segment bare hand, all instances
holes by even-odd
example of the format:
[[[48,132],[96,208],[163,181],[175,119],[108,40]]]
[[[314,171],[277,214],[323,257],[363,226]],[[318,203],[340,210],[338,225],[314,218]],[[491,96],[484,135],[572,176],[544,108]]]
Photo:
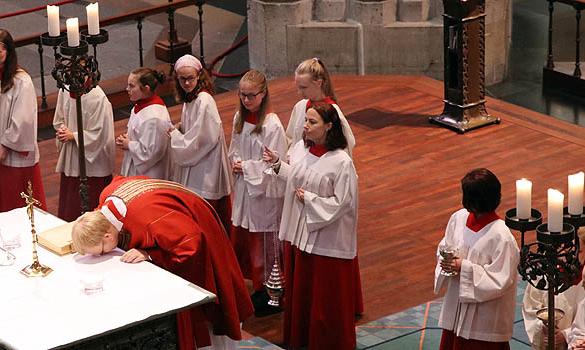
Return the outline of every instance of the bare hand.
[[[1,143],[0,146],[0,162],[4,161],[8,154],[8,149],[4,146]]]
[[[442,269],[446,272],[455,272],[459,273],[461,269],[461,265],[462,259],[458,257],[455,257],[451,259],[447,259],[441,258],[440,261],[440,265]]]
[[[174,129],[176,129],[182,132],[182,122],[178,122],[174,125]]]
[[[242,161],[236,161],[232,163],[232,170],[234,174],[239,174],[243,173],[242,165]]]
[[[128,150],[129,139],[127,133],[125,133],[118,136],[115,141],[117,146],[122,149],[124,150]]]
[[[297,199],[304,203],[304,192],[305,192],[303,188],[297,188],[295,191],[295,195]]]
[[[585,350],[585,338],[580,338],[571,344],[571,349],[578,350]]]
[[[61,125],[61,127],[57,130],[56,135],[57,138],[60,142],[65,143],[74,140],[74,136],[72,132],[65,125]]]
[[[134,248],[133,248],[123,254],[120,259],[122,262],[129,263],[138,263],[143,261],[148,260],[149,256],[146,251]]]
[[[277,162],[279,158],[277,153],[271,150],[266,146],[264,146],[263,154],[262,157],[264,161],[269,163],[272,164],[276,163]]]

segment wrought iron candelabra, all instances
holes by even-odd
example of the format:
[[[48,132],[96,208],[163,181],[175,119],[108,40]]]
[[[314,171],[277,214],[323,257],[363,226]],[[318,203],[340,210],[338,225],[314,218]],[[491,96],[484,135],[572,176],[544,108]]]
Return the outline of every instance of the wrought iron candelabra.
[[[563,226],[561,232],[550,232],[547,224],[542,222],[542,214],[533,208],[529,219],[518,219],[516,208],[506,211],[505,222],[510,229],[521,231],[520,260],[518,270],[523,279],[539,290],[548,291],[547,315],[541,315],[549,322],[545,323],[548,333],[548,350],[554,350],[555,346],[554,341],[555,324],[557,319],[556,314],[554,296],[567,290],[579,275],[580,271],[580,263],[578,259],[579,243],[577,232],[578,228],[585,225],[585,215],[569,215],[567,208],[564,209]],[[532,243],[525,243],[525,232],[536,230],[536,241]]]
[[[71,93],[76,98],[76,118],[78,138],[79,181],[79,188],[81,203],[81,209],[82,213],[89,210],[89,201],[86,167],[83,120],[81,98],[82,94],[87,93],[97,86],[101,77],[98,67],[98,62],[96,58],[96,49],[97,45],[108,41],[108,31],[101,29],[99,34],[95,35],[88,35],[87,32],[82,33],[83,40],[80,40],[79,46],[69,46],[65,36],[61,36],[61,41],[59,45],[60,54],[55,51],[55,66],[52,71],[52,76],[56,80],[58,89],[63,89]],[[88,55],[88,44],[93,45],[94,51],[94,56]]]

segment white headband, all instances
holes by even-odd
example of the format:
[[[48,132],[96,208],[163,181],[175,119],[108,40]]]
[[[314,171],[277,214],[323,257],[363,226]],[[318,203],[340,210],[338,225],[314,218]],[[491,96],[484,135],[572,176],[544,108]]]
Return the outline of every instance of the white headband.
[[[127,212],[126,206],[122,200],[118,197],[111,196],[106,199],[103,205],[100,209],[100,211],[112,225],[114,225],[119,232],[123,228],[123,222]]]
[[[179,58],[176,62],[174,66],[174,70],[176,71],[181,68],[184,67],[192,67],[199,71],[202,69],[202,65],[200,61],[195,57],[187,54]]]

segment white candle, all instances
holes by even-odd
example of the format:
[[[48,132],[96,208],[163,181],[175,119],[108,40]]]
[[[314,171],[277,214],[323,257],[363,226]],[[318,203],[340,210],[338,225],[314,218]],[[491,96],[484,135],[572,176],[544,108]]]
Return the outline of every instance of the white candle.
[[[100,30],[99,25],[99,6],[97,2],[96,3],[90,4],[86,7],[87,17],[88,31],[89,35],[95,35],[99,34]]]
[[[585,173],[581,172],[568,176],[568,210],[569,214],[576,215],[581,215],[583,212],[583,196],[585,177]]]
[[[48,27],[49,36],[54,37],[59,36],[60,32],[59,13],[59,6],[47,5]]]
[[[563,207],[564,195],[560,191],[552,189],[548,189],[548,232],[561,232],[563,224]]]
[[[532,182],[526,179],[516,180],[516,201],[517,217],[520,219],[529,219],[531,215],[531,200]]]
[[[66,20],[67,32],[68,46],[73,47],[75,47],[79,46],[79,31],[78,18],[70,18]]]

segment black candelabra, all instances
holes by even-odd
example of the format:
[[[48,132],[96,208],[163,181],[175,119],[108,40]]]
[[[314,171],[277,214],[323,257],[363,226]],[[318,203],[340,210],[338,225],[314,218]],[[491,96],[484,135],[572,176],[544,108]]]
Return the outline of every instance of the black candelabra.
[[[52,71],[52,76],[56,80],[58,88],[68,91],[75,97],[76,103],[76,117],[78,140],[79,182],[79,190],[81,202],[81,213],[85,212],[89,210],[89,192],[87,180],[82,107],[81,96],[96,87],[100,80],[101,76],[98,67],[98,62],[96,58],[96,49],[97,45],[108,41],[108,31],[101,29],[99,34],[95,35],[90,35],[86,33],[82,33],[83,40],[80,41],[78,46],[69,46],[65,36],[61,36],[59,43],[55,40],[51,41],[55,51],[55,66]],[[89,43],[94,47],[94,56],[88,55]],[[58,45],[60,53],[56,53]]]
[[[546,321],[548,340],[548,350],[554,350],[555,346],[554,337],[556,318],[558,312],[555,308],[554,296],[568,289],[579,275],[580,271],[580,263],[578,259],[579,243],[577,232],[578,227],[585,226],[585,215],[569,215],[566,207],[564,211],[563,222],[561,232],[550,232],[548,224],[542,222],[542,215],[537,209],[531,209],[531,216],[525,220],[518,217],[516,208],[506,211],[505,223],[510,228],[521,232],[520,260],[518,270],[523,279],[539,290],[548,291],[547,313],[538,317]],[[525,243],[525,232],[536,230],[536,241],[531,243]]]

